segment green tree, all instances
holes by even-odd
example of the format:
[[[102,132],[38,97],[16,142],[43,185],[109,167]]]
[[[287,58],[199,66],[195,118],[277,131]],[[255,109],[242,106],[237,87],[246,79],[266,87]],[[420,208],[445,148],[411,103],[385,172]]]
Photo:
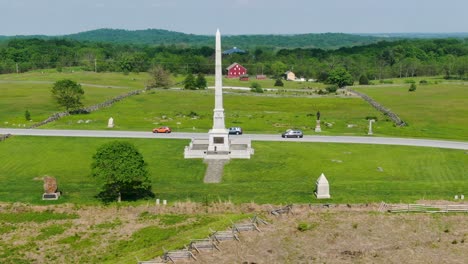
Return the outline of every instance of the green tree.
[[[369,83],[369,81],[366,74],[364,74],[360,76],[359,80],[359,84],[362,85],[368,85]]]
[[[170,87],[172,84],[170,73],[170,72],[166,71],[160,66],[156,66],[151,69],[149,73],[151,77],[151,78],[148,83],[147,86],[148,89],[153,88],[162,88],[166,89]]]
[[[198,89],[206,89],[207,87],[207,82],[203,74],[201,73],[200,72],[197,76],[196,81],[195,79],[195,84]]]
[[[354,81],[352,76],[346,69],[342,68],[338,68],[331,70],[329,73],[328,79],[327,79],[326,83],[330,84],[334,84],[341,88],[348,85],[350,86],[353,85]]]
[[[101,192],[96,196],[105,202],[115,201],[116,199],[119,203],[122,199],[131,200],[147,197],[155,197],[151,190],[151,183],[148,177],[147,165],[144,160],[142,155],[138,151],[135,146],[128,142],[114,141],[105,144],[99,147],[93,157],[93,162],[91,166],[92,172],[92,176],[100,180],[103,184]]]
[[[27,109],[25,112],[25,119],[26,121],[30,121],[31,119],[31,115],[29,111]]]
[[[82,106],[81,99],[84,95],[84,91],[81,87],[81,85],[69,79],[65,79],[55,82],[52,89],[52,95],[59,105],[65,107],[67,111],[71,109],[74,109]]]
[[[411,92],[416,91],[417,86],[415,85],[417,84],[413,83],[410,85],[409,91]]]
[[[197,89],[196,82],[195,78],[194,77],[190,72],[186,77],[184,81],[184,87],[185,89],[189,89],[193,90]]]
[[[283,87],[284,85],[284,84],[280,78],[276,79],[276,80],[274,84],[274,86]]]

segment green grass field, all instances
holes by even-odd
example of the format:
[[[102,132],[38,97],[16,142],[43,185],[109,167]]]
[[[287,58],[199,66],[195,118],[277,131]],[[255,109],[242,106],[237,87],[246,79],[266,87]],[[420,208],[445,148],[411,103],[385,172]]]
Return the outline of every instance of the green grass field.
[[[302,97],[252,96],[236,93],[229,93],[224,95],[224,104],[226,119],[226,126],[241,126],[246,133],[279,133],[289,128],[302,128],[306,134],[311,134],[315,126],[316,112],[321,110],[323,122],[332,123],[332,127],[323,126],[323,134],[365,135],[368,123],[365,116],[375,116],[381,119],[385,118],[359,98],[311,97],[312,98]],[[89,114],[68,116],[56,122],[45,125],[43,128],[74,129],[106,129],[108,117],[113,117],[116,125],[115,130],[135,130],[150,131],[154,127],[162,125],[169,125],[175,131],[188,131],[205,132],[212,127],[213,103],[214,91],[158,90],[131,97],[110,107]],[[382,122],[378,124],[388,129],[393,129],[392,122]],[[86,119],[93,120],[86,125],[77,121]],[[349,128],[346,124],[355,124],[356,126]],[[196,118],[190,115],[196,113]]]
[[[383,133],[388,135],[404,137],[421,137],[468,140],[468,85],[443,83],[441,84],[417,85],[417,90],[414,92],[408,92],[409,85],[392,87],[372,87],[366,88],[360,87],[355,89],[364,93],[399,115],[402,119],[408,123],[408,127],[388,130]]]
[[[35,122],[39,122],[46,119],[55,112],[65,111],[53,99],[51,95],[52,84],[32,83],[0,83],[0,126],[5,127],[20,127],[27,126]],[[129,91],[134,90],[129,88],[118,89],[93,87],[84,85],[85,95],[82,101],[85,106],[93,105],[102,102],[118,95],[124,94]],[[29,122],[25,120],[25,112],[27,109],[30,113],[33,121]]]
[[[254,142],[255,154],[251,160],[233,160],[226,166],[222,184],[203,184],[205,165],[200,159],[184,160],[183,149],[189,142],[185,140],[166,140],[132,139],[131,142],[136,145],[148,163],[154,192],[159,199],[166,199],[170,202],[191,200],[199,202],[223,200],[238,203],[250,202],[279,204],[316,202],[313,196],[316,178],[323,172],[330,181],[332,198],[331,202],[338,203],[393,202],[410,202],[420,199],[450,199],[456,194],[460,194],[468,189],[468,156],[463,150],[451,150],[431,148],[373,145],[310,143]],[[90,164],[97,147],[113,139],[45,137],[28,137],[16,136],[0,143],[0,182],[0,195],[2,201],[41,204],[50,204],[41,200],[43,182],[39,179],[45,175],[55,176],[64,195],[57,203],[93,204],[98,202],[94,197],[98,192],[99,187],[90,176]]]

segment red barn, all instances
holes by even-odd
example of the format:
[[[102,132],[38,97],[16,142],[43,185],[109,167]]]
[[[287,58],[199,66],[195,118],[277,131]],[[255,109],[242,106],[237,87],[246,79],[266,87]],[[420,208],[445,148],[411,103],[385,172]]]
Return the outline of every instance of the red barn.
[[[247,73],[247,69],[241,65],[237,63],[234,63],[227,67],[227,78],[238,78],[242,75],[246,75]]]

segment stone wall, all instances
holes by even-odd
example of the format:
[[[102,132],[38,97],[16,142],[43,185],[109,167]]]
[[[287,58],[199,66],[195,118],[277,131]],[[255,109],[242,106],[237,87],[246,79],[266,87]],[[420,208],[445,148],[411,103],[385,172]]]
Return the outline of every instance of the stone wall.
[[[135,90],[125,94],[115,97],[102,103],[68,112],[67,111],[56,113],[50,116],[45,120],[41,122],[33,124],[28,128],[35,128],[43,125],[57,120],[65,116],[71,115],[72,114],[89,113],[95,111],[96,111],[102,108],[111,106],[112,104],[130,96],[142,93],[145,90]]]
[[[407,125],[399,116],[383,106],[368,96],[362,93],[353,90],[348,87],[346,89],[350,92],[351,92],[359,96],[369,103],[369,104],[382,113],[393,121],[395,125],[400,126],[407,126]]]

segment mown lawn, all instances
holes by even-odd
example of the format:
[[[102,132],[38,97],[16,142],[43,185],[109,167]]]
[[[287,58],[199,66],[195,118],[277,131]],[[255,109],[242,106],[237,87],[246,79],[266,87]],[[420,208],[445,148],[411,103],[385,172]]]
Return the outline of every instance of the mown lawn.
[[[420,199],[450,199],[456,194],[463,194],[468,188],[468,156],[464,151],[432,148],[350,144],[263,142],[253,142],[255,153],[251,160],[233,160],[226,166],[222,184],[203,184],[205,165],[200,159],[184,160],[183,149],[189,142],[185,140],[165,140],[131,139],[143,155],[148,163],[154,192],[157,198],[166,199],[170,202],[190,200],[199,202],[227,200],[237,203],[251,202],[262,203],[302,203],[317,202],[313,197],[315,180],[324,172],[331,184],[332,203],[357,203],[387,201],[392,202],[410,202]],[[44,137],[26,137],[16,136],[0,143],[0,193],[1,201],[46,204],[52,203],[41,201],[42,185],[41,176],[48,175],[56,177],[60,188],[65,194],[57,203],[76,203],[93,204],[97,202],[94,197],[100,188],[90,176],[90,164],[97,147],[113,139]]]
[[[383,120],[384,116],[371,107],[360,98],[342,97],[282,97],[272,94],[259,96],[234,93],[225,93],[224,98],[224,105],[227,127],[234,126],[241,126],[246,133],[279,133],[290,128],[302,128],[306,134],[312,134],[315,127],[316,112],[320,110],[322,121],[330,124],[330,128],[322,123],[323,134],[366,135],[368,125],[367,116],[376,117]],[[214,99],[214,91],[161,90],[157,90],[131,97],[112,106],[90,114],[69,116],[42,127],[46,128],[71,129],[105,129],[110,116],[114,118],[115,130],[135,130],[150,131],[154,127],[164,125],[170,126],[175,131],[186,131],[207,132],[212,126]],[[378,126],[387,129],[393,129],[392,122],[379,122]],[[88,124],[79,122],[79,120],[92,120]],[[352,127],[347,126],[352,123]]]
[[[355,89],[364,93],[399,115],[404,121],[408,123],[408,127],[386,130],[384,133],[388,135],[406,137],[421,137],[468,140],[468,85],[452,83],[452,84],[445,83],[433,84],[425,85],[417,84],[417,90],[414,92],[408,92],[409,84],[403,86],[389,87],[371,87],[367,88],[361,87]]]
[[[54,113],[64,111],[64,108],[60,107],[52,97],[51,92],[52,84],[36,83],[4,83],[0,82],[0,127],[22,127],[27,126],[35,122],[39,122],[46,119]],[[126,88],[106,88],[94,87],[83,85],[85,93],[82,103],[86,106],[97,104],[119,95],[124,94],[134,89]],[[25,121],[25,112],[27,109],[30,113],[33,121]]]

